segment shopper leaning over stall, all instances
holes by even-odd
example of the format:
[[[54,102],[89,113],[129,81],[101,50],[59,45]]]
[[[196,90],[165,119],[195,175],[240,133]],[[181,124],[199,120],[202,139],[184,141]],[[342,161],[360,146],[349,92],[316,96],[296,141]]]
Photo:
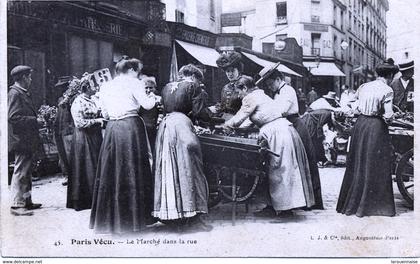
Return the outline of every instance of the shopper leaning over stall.
[[[91,208],[93,191],[99,153],[102,142],[102,135],[101,130],[104,120],[99,115],[99,109],[91,97],[97,91],[91,87],[88,80],[85,80],[80,83],[81,94],[75,98],[71,106],[71,114],[74,121],[74,129],[70,154],[70,170],[68,179],[67,200],[67,208],[72,208],[77,211]]]
[[[382,216],[395,216],[395,206],[393,192],[391,169],[392,165],[392,151],[387,122],[392,118],[393,114],[392,106],[393,100],[393,90],[389,85],[398,69],[389,58],[388,61],[377,66],[376,71],[379,77],[375,80],[361,85],[357,91],[357,96],[356,113],[360,114],[354,126],[351,137],[350,150],[347,159],[346,169],[337,205],[337,212],[349,215],[355,215],[360,217],[377,215]]]
[[[152,190],[147,186],[151,186],[152,179],[151,170],[151,153],[144,122],[138,114],[138,109],[142,107],[147,110],[152,108],[157,104],[155,97],[146,95],[144,83],[137,79],[141,69],[141,62],[134,58],[123,57],[116,65],[116,71],[117,75],[113,80],[102,85],[99,95],[102,113],[108,120],[102,145],[100,151],[94,189],[90,226],[98,233],[114,233],[135,232],[143,230],[146,224],[151,223]]]
[[[308,162],[303,144],[297,132],[292,125],[278,110],[276,102],[264,93],[264,91],[255,86],[251,77],[243,76],[236,83],[236,88],[241,90],[244,94],[241,107],[237,114],[224,124],[224,129],[228,131],[233,128],[238,127],[249,118],[252,122],[260,128],[259,139],[265,143],[270,151],[276,154],[270,154],[268,172],[270,201],[268,206],[261,211],[256,213],[257,216],[268,216],[275,213],[280,216],[289,216],[293,214],[292,209],[303,207],[311,208],[314,204],[314,196]]]
[[[8,95],[8,145],[9,151],[14,153],[14,168],[11,185],[11,194],[12,199],[11,212],[14,215],[30,215],[34,213],[30,210],[41,208],[41,204],[33,203],[31,198],[33,161],[35,155],[40,145],[39,130],[43,123],[37,119],[37,114],[30,95],[30,89],[32,81],[32,68],[24,65],[18,65],[11,70],[11,76],[15,82],[10,88]]]
[[[305,113],[301,118],[308,130],[312,140],[314,146],[316,151],[317,162],[321,165],[326,165],[328,160],[325,155],[324,145],[323,144],[325,137],[323,128],[327,123],[329,127],[333,127],[335,123],[334,121],[336,116],[342,116],[342,110],[339,106],[338,101],[335,95],[335,92],[329,92],[328,94],[318,99],[310,105]]]
[[[153,216],[159,218],[162,222],[175,225],[182,229],[189,225],[201,231],[208,231],[212,228],[203,223],[199,215],[208,213],[208,185],[204,174],[202,156],[200,144],[193,127],[192,119],[207,117],[199,83],[203,78],[202,72],[196,67],[190,64],[180,68],[181,80],[167,84],[162,91],[162,98],[166,115],[159,126],[156,142],[154,207]]]
[[[261,79],[257,81],[257,85],[265,85],[269,93],[274,94],[274,101],[275,101],[279,112],[291,122],[298,133],[303,143],[309,163],[309,165],[315,199],[315,204],[311,209],[323,209],[323,205],[320,181],[315,149],[308,130],[303,121],[299,117],[298,111],[299,111],[297,96],[294,88],[284,82],[284,74],[277,70],[277,68],[280,64],[279,62],[271,67],[266,67],[262,70],[260,72]]]
[[[220,68],[225,72],[227,77],[229,81],[222,89],[221,94],[221,102],[216,105],[217,106],[210,107],[210,110],[215,113],[221,115],[223,119],[228,120],[240,109],[241,105],[241,98],[239,98],[240,91],[235,88],[235,84],[238,79],[242,76],[243,67],[242,58],[241,54],[237,52],[231,52],[227,54],[223,54],[217,59],[216,64]]]

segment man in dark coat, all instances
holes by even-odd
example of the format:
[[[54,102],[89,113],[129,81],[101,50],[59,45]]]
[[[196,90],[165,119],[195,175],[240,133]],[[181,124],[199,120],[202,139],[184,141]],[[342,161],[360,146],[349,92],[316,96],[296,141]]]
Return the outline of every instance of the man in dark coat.
[[[413,77],[414,73],[414,61],[410,61],[410,62],[399,64],[399,69],[401,73],[401,77],[393,81],[390,85],[393,90],[394,94],[393,104],[400,108],[403,111],[413,112],[415,110],[413,109],[414,103],[413,97],[414,89],[414,81]]]
[[[11,186],[12,198],[11,213],[15,215],[31,215],[34,213],[30,210],[41,208],[41,204],[33,203],[31,198],[32,180],[32,161],[35,153],[39,146],[40,141],[38,129],[41,124],[38,120],[36,111],[34,107],[28,90],[32,81],[31,75],[32,69],[28,66],[19,65],[12,69],[11,73],[14,83],[10,88],[8,95],[8,139],[9,151],[14,152],[14,159],[15,163]]]

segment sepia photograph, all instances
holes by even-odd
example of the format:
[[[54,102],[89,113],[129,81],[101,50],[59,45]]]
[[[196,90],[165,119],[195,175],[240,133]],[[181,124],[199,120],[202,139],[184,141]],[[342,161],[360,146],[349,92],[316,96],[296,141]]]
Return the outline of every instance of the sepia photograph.
[[[77,0],[8,0],[1,2],[1,58],[5,62],[1,68],[0,133],[1,255],[4,263],[23,263],[23,257],[40,264],[44,258],[277,258],[383,258],[389,263],[416,263],[420,255],[420,215],[418,202],[414,197],[420,183],[415,158],[419,150],[414,141],[418,106],[414,87],[415,65],[420,57],[419,0]]]

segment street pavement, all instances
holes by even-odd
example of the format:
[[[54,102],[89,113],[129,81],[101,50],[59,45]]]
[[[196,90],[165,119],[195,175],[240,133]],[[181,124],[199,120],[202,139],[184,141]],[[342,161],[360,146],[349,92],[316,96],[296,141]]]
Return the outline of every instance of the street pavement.
[[[414,235],[420,229],[415,214],[406,204],[394,183],[394,188],[397,216],[393,217],[365,217],[347,216],[336,213],[335,208],[345,168],[320,168],[322,188],[325,210],[317,210],[309,211],[297,210],[294,217],[288,218],[269,217],[265,218],[257,218],[251,213],[264,205],[253,199],[247,211],[244,204],[237,205],[237,219],[234,226],[231,220],[232,212],[232,204],[223,202],[212,208],[205,219],[214,229],[209,232],[189,232],[181,233],[159,223],[152,226],[144,233],[120,236],[99,234],[88,228],[90,210],[76,211],[65,208],[67,187],[62,185],[64,178],[59,174],[45,177],[33,184],[33,201],[43,203],[42,209],[36,210],[33,216],[12,216],[9,211],[8,202],[10,190],[3,186],[2,195],[2,256],[75,256],[105,257],[142,256],[146,257],[169,256],[257,256],[292,257],[330,257],[369,256],[373,257],[386,256],[408,256],[419,255],[419,238]]]

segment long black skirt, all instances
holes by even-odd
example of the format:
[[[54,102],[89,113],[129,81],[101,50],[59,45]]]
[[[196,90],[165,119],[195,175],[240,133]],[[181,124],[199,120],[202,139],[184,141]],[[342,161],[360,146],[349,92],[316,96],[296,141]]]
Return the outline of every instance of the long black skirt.
[[[303,143],[306,153],[308,159],[313,189],[315,201],[315,205],[310,208],[314,209],[324,209],[323,204],[322,196],[320,179],[319,172],[317,164],[317,158],[316,151],[308,130],[303,120],[298,117],[288,117],[288,120],[291,122],[298,133]]]
[[[96,233],[128,233],[141,231],[145,227],[147,218],[151,217],[153,199],[152,188],[152,182],[150,158],[150,149],[143,120],[140,117],[136,116],[108,122],[103,142],[100,153],[94,191],[90,223],[90,228],[94,228]]]
[[[392,182],[392,151],[390,137],[386,123],[379,117],[362,116],[357,119],[352,135],[350,146],[350,152],[347,159],[347,165],[341,188],[337,206],[337,212],[349,215],[355,214],[360,217],[367,216],[395,216],[395,207]]]
[[[70,161],[71,166],[69,171],[67,195],[67,208],[73,208],[76,210],[82,210],[91,208],[94,183],[100,149],[102,141],[101,126],[94,126],[89,128],[76,128],[73,134]]]

